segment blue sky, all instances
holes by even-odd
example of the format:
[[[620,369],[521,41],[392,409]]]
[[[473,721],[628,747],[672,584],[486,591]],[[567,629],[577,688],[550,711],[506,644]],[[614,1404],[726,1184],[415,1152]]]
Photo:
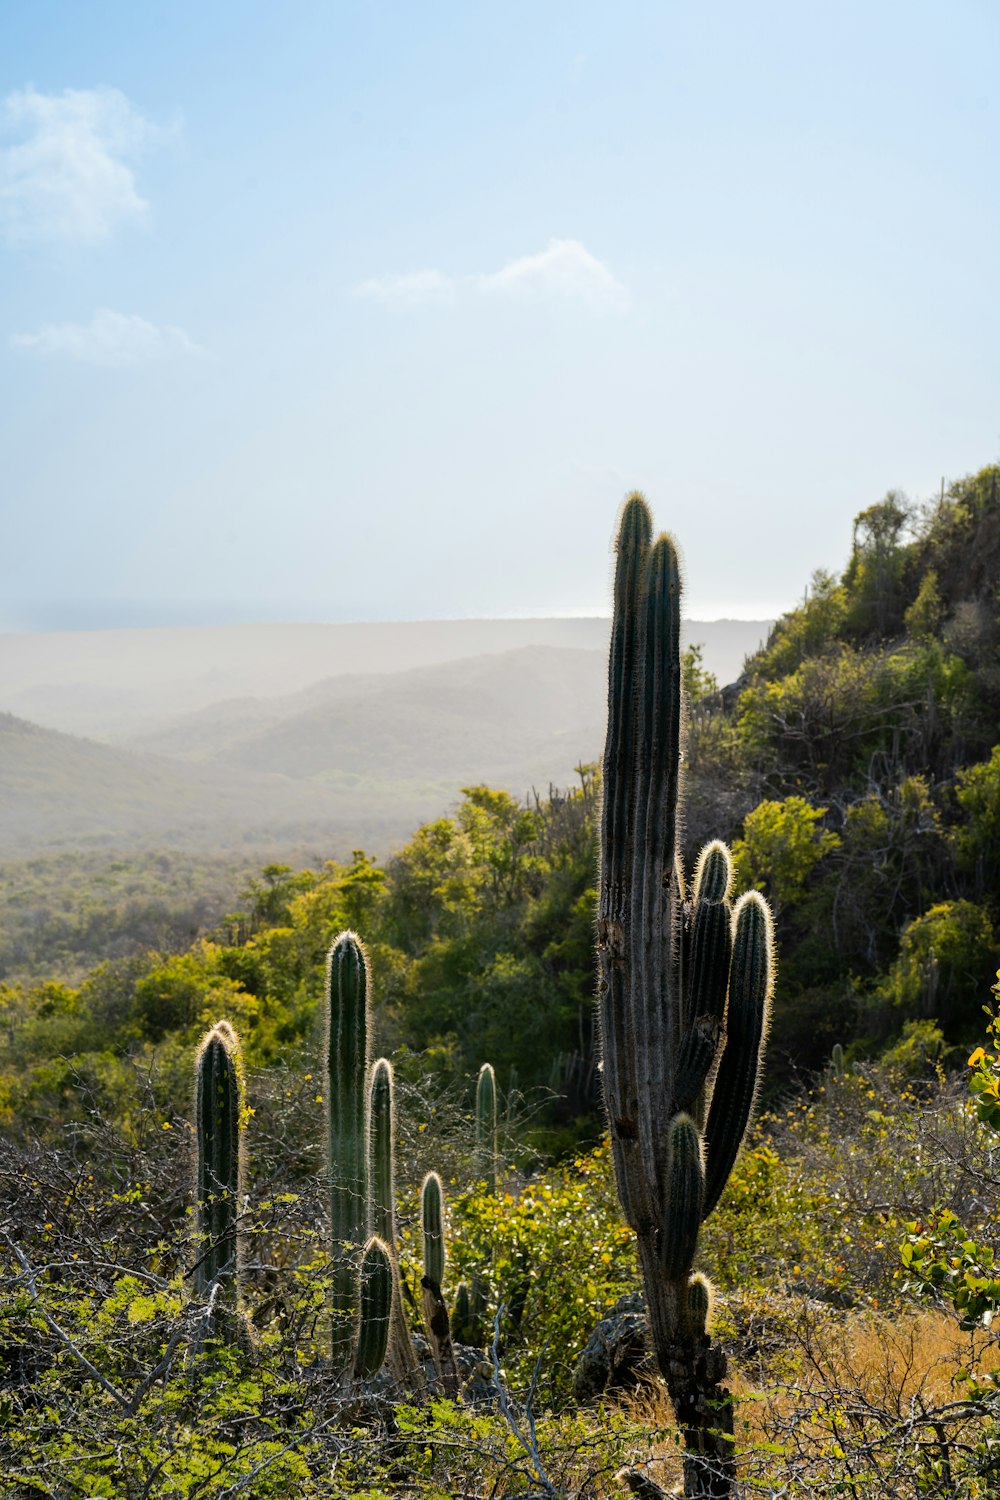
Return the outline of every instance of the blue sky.
[[[895,486],[916,499],[1000,456],[998,249],[1000,242],[1000,10],[993,1],[661,4],[471,3],[33,3],[0,8],[0,627],[41,628],[214,621],[391,619],[604,612],[615,511],[626,489],[642,487],[687,558],[687,610],[696,617],[769,615],[795,602],[814,567],[844,563],[853,514]]]

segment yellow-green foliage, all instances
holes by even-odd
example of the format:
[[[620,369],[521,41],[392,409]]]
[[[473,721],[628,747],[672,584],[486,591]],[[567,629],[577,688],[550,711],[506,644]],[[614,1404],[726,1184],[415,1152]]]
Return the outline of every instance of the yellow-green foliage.
[[[838,835],[819,826],[827,808],[813,806],[801,796],[793,795],[781,801],[763,800],[744,820],[743,837],[734,841],[732,851],[738,878],[744,887],[764,890],[775,905],[780,907],[796,900],[813,869],[825,855],[840,847],[841,841]]]
[[[478,1273],[486,1285],[489,1320],[502,1302],[506,1307],[501,1326],[506,1363],[516,1384],[527,1380],[542,1345],[548,1343],[543,1380],[546,1396],[567,1392],[572,1368],[595,1323],[622,1294],[638,1286],[633,1234],[622,1223],[611,1170],[609,1148],[606,1142],[587,1155],[536,1176],[517,1193],[458,1195],[452,1199],[449,1244],[451,1284]]]
[[[987,912],[968,900],[937,903],[903,930],[900,941],[899,955],[882,984],[881,995],[905,1017],[935,1016],[950,1034],[972,1039],[980,1028],[981,998],[997,968],[998,947]]]

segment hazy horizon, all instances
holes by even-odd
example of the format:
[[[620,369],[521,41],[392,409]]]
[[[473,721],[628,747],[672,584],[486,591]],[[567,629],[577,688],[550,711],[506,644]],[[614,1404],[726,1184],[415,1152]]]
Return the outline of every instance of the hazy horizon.
[[[610,620],[610,609],[587,614],[555,613],[542,616],[524,613],[477,615],[381,616],[338,618],[323,617],[318,613],[288,611],[254,617],[234,605],[231,609],[209,606],[192,611],[147,610],[148,619],[142,619],[142,606],[123,603],[108,610],[96,605],[85,611],[75,611],[71,605],[54,606],[40,615],[37,623],[9,624],[0,615],[0,639],[5,635],[99,633],[120,631],[205,629],[274,626],[307,626],[350,625],[460,624],[467,621],[484,623],[544,620]],[[724,613],[710,619],[696,618],[684,611],[683,619],[690,624],[769,624],[779,617],[775,614]]]

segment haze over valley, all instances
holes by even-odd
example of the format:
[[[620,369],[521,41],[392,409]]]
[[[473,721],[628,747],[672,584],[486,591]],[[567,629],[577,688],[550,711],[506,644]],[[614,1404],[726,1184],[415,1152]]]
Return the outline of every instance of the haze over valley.
[[[359,845],[383,858],[423,820],[448,811],[465,784],[484,781],[521,796],[572,781],[577,763],[597,758],[603,734],[607,620],[593,618],[340,625],[220,627],[6,635],[0,643],[0,856],[9,859],[82,847],[132,850],[159,845],[196,850],[313,850],[318,857],[343,856]],[[726,683],[767,632],[766,620],[691,622],[687,638],[703,646],[703,665]]]

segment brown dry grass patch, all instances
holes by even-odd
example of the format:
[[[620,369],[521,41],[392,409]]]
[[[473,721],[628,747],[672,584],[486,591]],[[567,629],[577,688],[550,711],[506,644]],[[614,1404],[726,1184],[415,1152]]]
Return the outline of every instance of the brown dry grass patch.
[[[968,1370],[981,1379],[1000,1374],[1000,1341],[986,1330],[963,1331],[952,1316],[931,1310],[901,1312],[897,1315],[843,1314],[816,1304],[806,1306],[785,1322],[783,1344],[754,1370],[733,1368],[730,1385],[737,1400],[736,1422],[742,1493],[757,1500],[821,1500],[843,1494],[854,1500],[912,1500],[916,1495],[982,1497],[1000,1494],[1000,1472],[977,1474],[983,1463],[975,1450],[998,1426],[983,1404],[970,1403],[959,1372]],[[665,1490],[678,1483],[680,1468],[676,1429],[665,1392],[657,1385],[636,1398],[629,1413],[653,1434],[643,1467]]]

